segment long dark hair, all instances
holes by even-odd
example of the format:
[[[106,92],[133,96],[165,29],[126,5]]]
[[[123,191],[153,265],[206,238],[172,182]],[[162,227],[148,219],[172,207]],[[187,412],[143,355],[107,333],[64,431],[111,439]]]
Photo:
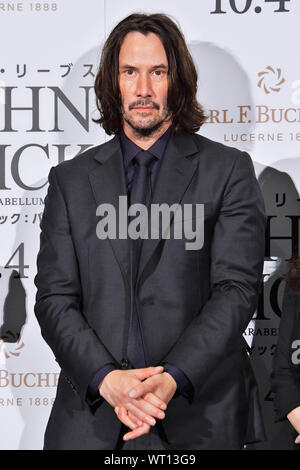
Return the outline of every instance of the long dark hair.
[[[92,121],[101,124],[108,135],[118,133],[122,128],[121,99],[118,82],[119,66],[119,54],[122,43],[127,33],[136,31],[146,35],[150,32],[157,34],[160,38],[165,49],[168,61],[169,73],[168,107],[172,115],[174,130],[176,132],[183,129],[189,132],[197,132],[207,117],[204,112],[196,97],[197,89],[197,72],[192,58],[188,50],[183,34],[175,23],[167,16],[163,14],[140,14],[136,13],[125,18],[112,30],[104,45],[97,74],[95,80],[94,88],[96,96],[96,104],[101,117]]]
[[[289,261],[288,267],[288,271],[287,272],[283,277],[289,284],[292,290],[300,293],[300,259],[299,257],[293,256]]]

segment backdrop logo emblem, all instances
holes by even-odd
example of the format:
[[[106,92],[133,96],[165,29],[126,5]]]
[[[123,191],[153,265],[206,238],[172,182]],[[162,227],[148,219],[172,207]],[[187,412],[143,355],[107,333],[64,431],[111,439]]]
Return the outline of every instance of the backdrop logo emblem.
[[[10,358],[11,357],[19,357],[22,351],[21,351],[25,345],[23,341],[21,341],[21,336],[19,335],[17,339],[13,336],[15,336],[11,331],[7,331],[5,335],[1,336],[0,337],[0,355],[4,355],[6,359]]]
[[[266,94],[268,94],[272,92],[279,92],[281,88],[281,85],[285,82],[285,78],[282,76],[282,72],[281,68],[277,68],[275,69],[268,65],[264,71],[258,73],[259,80],[257,84],[258,87],[263,89],[264,90]]]

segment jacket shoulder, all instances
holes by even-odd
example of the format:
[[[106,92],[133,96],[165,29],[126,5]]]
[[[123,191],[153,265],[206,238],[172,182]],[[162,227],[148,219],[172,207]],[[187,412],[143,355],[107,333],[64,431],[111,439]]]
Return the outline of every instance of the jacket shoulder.
[[[247,152],[213,140],[200,134],[192,134],[199,151],[199,158],[206,162],[207,166],[213,168],[216,174],[222,174],[225,179],[229,178],[236,167],[242,169],[256,178],[254,166],[251,156]]]
[[[207,154],[211,158],[226,160],[226,163],[231,160],[231,161],[235,162],[236,159],[241,158],[249,157],[248,153],[239,149],[211,139],[200,134],[193,134],[195,141],[202,153]]]
[[[107,154],[113,150],[118,141],[116,136],[108,141],[103,143],[96,146],[91,147],[72,158],[59,163],[57,165],[53,165],[51,169],[54,168],[56,174],[58,178],[67,179],[73,178],[77,176],[81,177],[89,172],[99,165],[99,162],[96,161],[94,157],[99,154]]]

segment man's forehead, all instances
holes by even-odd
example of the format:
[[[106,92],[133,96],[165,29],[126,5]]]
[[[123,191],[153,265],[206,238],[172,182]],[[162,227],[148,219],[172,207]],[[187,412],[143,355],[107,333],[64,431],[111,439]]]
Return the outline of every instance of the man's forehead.
[[[127,33],[122,42],[119,55],[119,61],[123,61],[138,59],[142,63],[149,62],[149,60],[152,60],[154,65],[158,63],[163,63],[167,65],[167,58],[164,46],[162,42],[160,37],[156,34],[149,32],[146,36],[142,33],[136,31],[132,31]],[[157,61],[158,57],[159,59],[157,63]]]

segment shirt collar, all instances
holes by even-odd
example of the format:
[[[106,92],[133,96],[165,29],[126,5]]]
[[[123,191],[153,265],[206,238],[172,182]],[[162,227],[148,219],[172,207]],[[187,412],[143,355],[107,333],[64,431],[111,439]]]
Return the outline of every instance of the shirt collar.
[[[142,148],[137,145],[130,139],[126,135],[122,129],[120,133],[120,140],[123,154],[125,169],[131,161],[139,152],[143,150]],[[170,126],[153,144],[148,150],[150,152],[156,157],[160,160],[162,159],[168,140],[172,131],[172,126]]]

